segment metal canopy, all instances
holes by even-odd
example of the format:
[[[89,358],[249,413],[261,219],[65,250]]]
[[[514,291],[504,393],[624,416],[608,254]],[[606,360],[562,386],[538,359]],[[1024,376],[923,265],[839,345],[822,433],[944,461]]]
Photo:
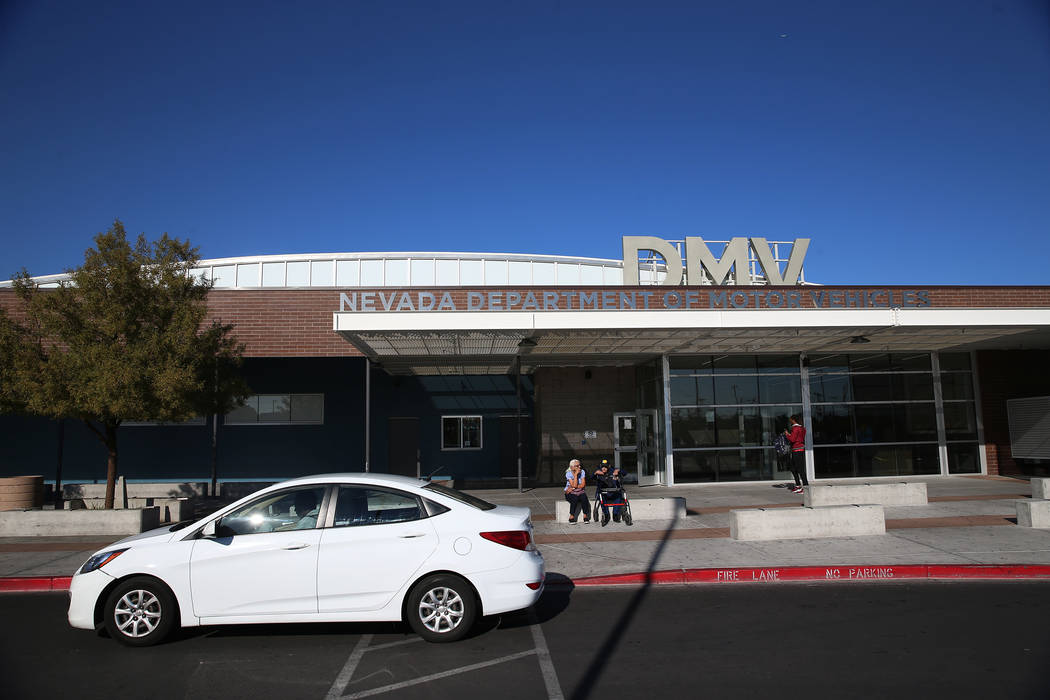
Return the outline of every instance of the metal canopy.
[[[416,375],[505,374],[514,372],[515,358],[521,356],[521,371],[528,374],[540,367],[636,365],[669,353],[794,353],[937,351],[952,350],[1042,348],[1050,347],[1050,330],[1045,326],[907,326],[879,327],[855,325],[849,326],[792,328],[661,328],[631,329],[617,328],[464,330],[460,329],[416,331],[404,330],[338,331],[347,340],[391,375]]]

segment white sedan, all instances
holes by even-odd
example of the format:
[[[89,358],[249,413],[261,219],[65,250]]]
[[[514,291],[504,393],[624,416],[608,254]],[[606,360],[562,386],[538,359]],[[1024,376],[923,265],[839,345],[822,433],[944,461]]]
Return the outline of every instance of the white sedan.
[[[466,635],[477,617],[528,608],[541,596],[545,564],[533,542],[530,509],[496,505],[437,484],[389,474],[325,474],[282,482],[259,491],[194,523],[171,526],[129,537],[94,554],[72,578],[68,619],[74,628],[97,629],[104,626],[112,637],[127,645],[144,646],[160,642],[173,628],[215,624],[296,622],[407,621],[426,641],[453,641]]]

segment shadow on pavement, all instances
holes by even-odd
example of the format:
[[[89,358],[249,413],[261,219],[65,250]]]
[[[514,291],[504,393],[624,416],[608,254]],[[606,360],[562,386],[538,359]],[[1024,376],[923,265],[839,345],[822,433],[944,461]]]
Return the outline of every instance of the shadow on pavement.
[[[593,688],[597,685],[595,681],[600,677],[620,642],[625,636],[631,622],[652,586],[653,575],[660,557],[674,530],[678,515],[668,526],[653,554],[646,570],[644,582],[628,602],[620,616],[609,628],[608,634],[593,656],[592,660],[582,675],[579,683],[570,696],[570,700],[584,700],[589,697]]]
[[[492,617],[495,621],[492,628],[497,626],[504,629],[527,627],[537,623],[545,623],[553,619],[567,609],[574,589],[574,583],[568,577],[557,573],[548,573],[545,580],[545,589],[539,600],[530,608],[523,610]],[[481,627],[489,621],[487,617],[477,626]]]

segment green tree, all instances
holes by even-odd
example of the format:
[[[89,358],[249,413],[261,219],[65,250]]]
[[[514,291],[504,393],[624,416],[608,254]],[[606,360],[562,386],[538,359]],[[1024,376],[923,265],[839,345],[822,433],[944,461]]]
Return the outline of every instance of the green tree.
[[[249,393],[238,371],[243,347],[231,336],[232,326],[207,320],[206,297],[213,283],[191,273],[199,258],[196,247],[165,234],[150,243],[142,234],[131,244],[119,219],[109,230],[94,237],[94,247],[86,250],[84,262],[53,289],[40,288],[24,269],[13,281],[23,313],[0,317],[0,350],[6,357],[0,368],[0,408],[53,418],[81,419],[107,450],[106,508],[112,508],[118,465],[117,429],[123,421],[183,421],[201,415],[227,412]]]

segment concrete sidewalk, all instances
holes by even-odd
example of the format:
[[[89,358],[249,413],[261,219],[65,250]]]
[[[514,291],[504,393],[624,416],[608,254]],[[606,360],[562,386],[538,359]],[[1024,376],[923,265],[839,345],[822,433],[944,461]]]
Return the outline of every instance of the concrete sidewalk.
[[[734,541],[729,536],[729,512],[734,509],[801,506],[802,496],[791,493],[785,484],[710,484],[667,487],[627,487],[631,498],[685,497],[688,515],[675,521],[636,521],[632,528],[620,523],[563,524],[554,521],[555,508],[563,493],[559,487],[532,489],[520,494],[514,489],[475,491],[475,495],[495,503],[531,507],[537,541],[552,579],[580,581],[590,578],[660,571],[750,569],[766,571],[802,567],[818,567],[850,573],[920,565],[1050,565],[1050,531],[1017,526],[1015,501],[1030,498],[1031,490],[1027,480],[1002,477],[957,477],[901,478],[928,483],[929,506],[886,507],[887,534],[879,536],[754,542]],[[68,577],[94,552],[117,538],[93,537],[0,537],[0,587],[10,577]]]

